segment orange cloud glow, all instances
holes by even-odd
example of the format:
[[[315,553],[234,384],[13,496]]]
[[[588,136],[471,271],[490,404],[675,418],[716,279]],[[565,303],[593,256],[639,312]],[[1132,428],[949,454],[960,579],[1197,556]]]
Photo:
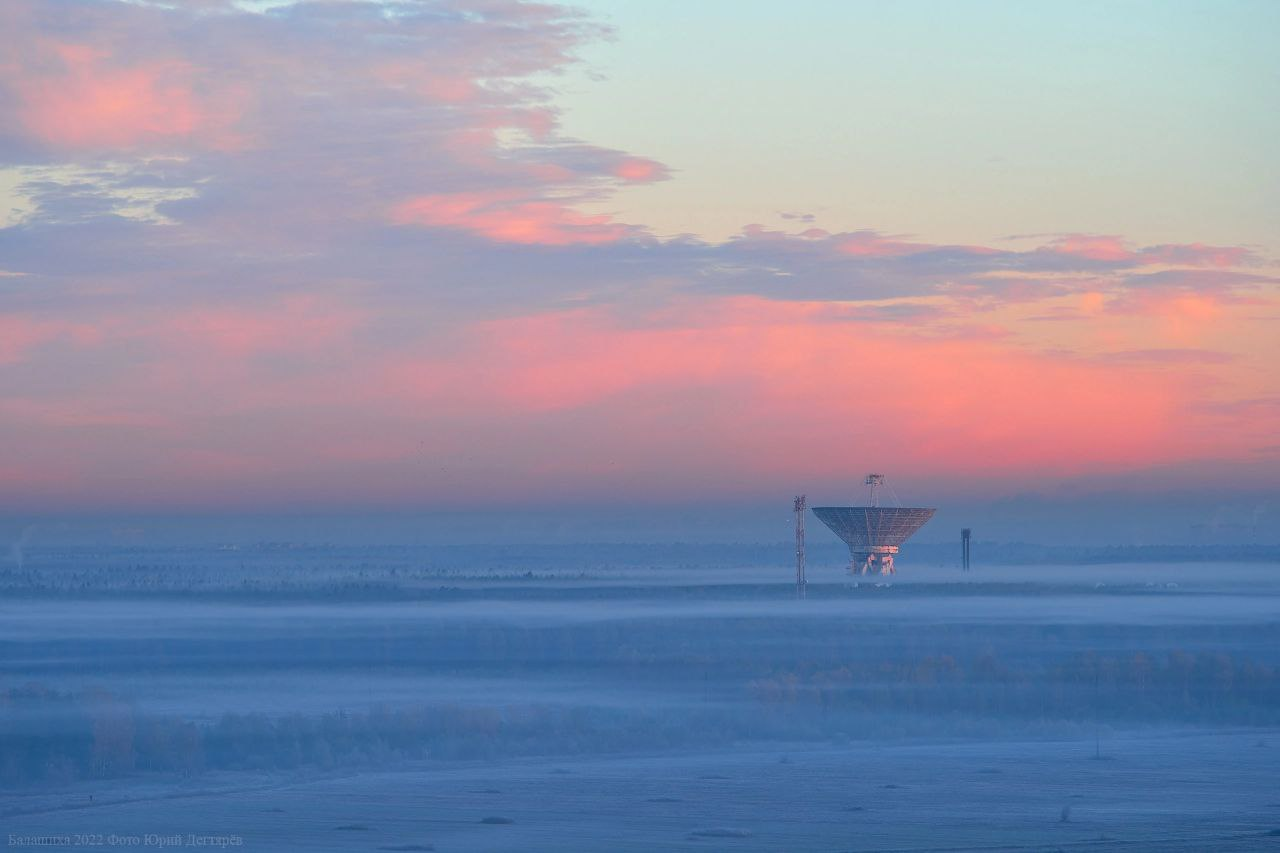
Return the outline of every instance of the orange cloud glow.
[[[103,327],[148,359],[70,400],[12,401],[1,408],[11,424],[31,424],[63,458],[81,459],[85,468],[130,463],[152,470],[150,487],[164,493],[166,478],[248,488],[336,488],[350,470],[361,470],[359,487],[371,496],[430,495],[435,487],[493,497],[524,497],[542,490],[596,490],[626,485],[632,495],[655,495],[675,486],[703,496],[735,489],[776,489],[781,481],[833,482],[858,475],[871,460],[904,475],[1071,476],[1178,463],[1212,454],[1216,434],[1206,418],[1204,384],[1145,360],[1105,360],[1029,351],[1005,336],[923,333],[910,324],[866,318],[859,312],[821,302],[781,302],[741,296],[696,298],[639,313],[597,306],[474,323],[446,341],[424,339],[372,351],[360,344],[367,319],[334,302],[294,297],[255,307],[197,308],[148,325],[104,318]],[[138,443],[133,457],[99,454],[90,425]],[[229,438],[226,418],[244,426]]]
[[[484,324],[478,364],[468,363],[465,375],[485,377],[485,388],[513,412],[616,410],[620,424],[648,422],[636,410],[667,398],[685,400],[681,419],[700,424],[699,434],[714,436],[713,455],[731,454],[736,464],[758,470],[829,470],[847,462],[851,471],[869,455],[893,461],[896,470],[1036,469],[1057,472],[1147,464],[1176,457],[1190,448],[1175,424],[1187,390],[1167,374],[1124,371],[1086,361],[1027,352],[993,339],[927,338],[857,322],[841,322],[820,304],[773,304],[754,298],[730,298],[702,303],[696,312],[707,320],[694,326],[629,327],[605,310],[585,309]],[[645,435],[628,435],[625,442],[642,449]]]

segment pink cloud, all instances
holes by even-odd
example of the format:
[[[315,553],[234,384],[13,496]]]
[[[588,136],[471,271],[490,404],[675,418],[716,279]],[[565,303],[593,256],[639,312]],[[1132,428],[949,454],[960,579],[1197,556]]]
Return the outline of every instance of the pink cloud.
[[[1185,338],[1185,349],[1233,347],[1234,358],[1195,364],[1227,390],[1274,382],[1256,341],[1195,341],[1205,329],[1263,335],[1241,319],[1241,293],[1275,288],[1275,281],[1223,268],[1257,262],[1247,249],[1193,243],[1138,246],[1112,235],[1043,236],[1019,250],[936,243],[867,230],[836,234],[811,226],[809,214],[785,214],[799,235],[753,226],[724,244],[688,238],[611,247],[645,231],[574,207],[627,185],[666,178],[658,162],[561,137],[546,80],[569,61],[590,30],[554,5],[486,2],[458,13],[386,15],[377,4],[301,4],[291,11],[285,40],[280,16],[149,3],[0,2],[0,101],[11,112],[0,136],[13,165],[41,162],[49,178],[31,184],[38,227],[13,229],[11,243],[29,277],[13,284],[19,305],[40,305],[41,315],[0,314],[0,366],[21,390],[0,396],[0,426],[12,454],[75,461],[76,482],[46,481],[52,490],[96,489],[105,506],[125,481],[152,497],[271,494],[280,500],[470,494],[489,501],[510,491],[625,485],[617,494],[726,493],[748,481],[768,490],[805,478],[856,476],[869,456],[898,471],[999,472],[1012,484],[1046,473],[1144,466],[1204,456],[1215,430],[1194,428],[1205,392],[1167,357],[1089,358],[1086,352],[1153,352]],[[164,225],[121,221],[108,196],[129,200],[139,186],[165,196]],[[1017,312],[1043,300],[1079,321],[1039,336]],[[1277,423],[1266,412],[1234,424],[1234,435],[1258,436]],[[387,224],[454,231],[450,248]],[[441,485],[439,472],[468,464],[467,475]],[[1029,340],[1081,356],[1030,351]],[[495,283],[480,297],[467,287],[476,280]]]
[[[650,182],[662,179],[667,176],[667,170],[662,164],[649,159],[637,157],[626,157],[619,161],[613,168],[613,175],[629,182],[641,183]]]
[[[45,345],[70,344],[81,347],[90,346],[101,341],[103,337],[101,327],[90,323],[57,319],[45,319],[17,314],[0,314],[0,365],[19,363],[27,359],[34,350]]]
[[[390,88],[410,90],[428,101],[450,104],[466,104],[479,100],[483,94],[482,88],[467,74],[449,73],[438,66],[433,66],[420,61],[402,59],[381,63],[371,68],[371,76]]]
[[[1249,264],[1256,260],[1252,252],[1242,247],[1227,247],[1206,245],[1201,243],[1159,245],[1144,249],[1141,254],[1146,262],[1153,264],[1225,268]]]
[[[0,415],[12,422],[26,422],[53,429],[94,429],[101,428],[154,429],[168,426],[169,422],[138,410],[131,402],[116,401],[115,406],[86,407],[80,400],[56,400],[0,399]]]
[[[1192,449],[1177,424],[1187,389],[1166,373],[1031,353],[989,336],[933,338],[830,321],[825,306],[800,303],[779,304],[743,297],[701,302],[693,313],[706,319],[694,325],[628,327],[605,309],[584,309],[488,323],[476,328],[475,357],[457,364],[461,375],[480,382],[501,408],[499,419],[568,410],[588,423],[602,416],[619,432],[608,442],[616,453],[644,455],[651,440],[628,424],[648,422],[636,407],[666,408],[662,400],[679,400],[681,422],[709,442],[688,451],[763,476],[786,470],[837,471],[842,463],[828,456],[856,433],[869,450],[903,468],[1075,471],[1147,464],[1182,455]],[[802,404],[807,416],[799,426],[786,414]],[[1099,417],[1099,412],[1125,411],[1123,419]]]
[[[1119,237],[1103,235],[1069,234],[1054,239],[1045,247],[1048,251],[1089,260],[1113,262],[1130,262],[1136,259],[1136,254],[1128,248],[1123,240]]]
[[[204,147],[235,148],[242,143],[229,129],[235,118],[230,92],[218,97],[197,92],[197,68],[179,59],[156,59],[133,63],[117,63],[106,50],[89,45],[36,41],[41,60],[10,83],[18,95],[18,118],[33,137],[58,148],[124,149],[175,140],[195,140]]]
[[[1251,263],[1255,260],[1254,254],[1244,247],[1213,246],[1200,243],[1182,244],[1165,244],[1136,249],[1131,248],[1127,241],[1117,236],[1080,234],[1067,234],[1054,239],[1042,249],[1046,251],[1083,259],[1126,265],[1154,266],[1158,265],[1225,268]]]
[[[836,248],[840,253],[857,257],[899,257],[925,251],[936,247],[926,244],[914,243],[887,238],[877,232],[871,231],[860,231],[837,236]]]
[[[225,357],[244,358],[267,352],[313,353],[344,342],[366,319],[365,312],[343,304],[308,295],[294,295],[247,307],[221,306],[193,306],[168,317],[155,318],[157,325],[167,329],[186,348],[208,348]]]
[[[277,300],[268,305],[192,309],[168,323],[106,323],[148,360],[71,398],[4,406],[9,424],[39,425],[42,446],[79,462],[91,487],[117,466],[149,472],[148,500],[179,488],[198,502],[233,487],[284,499],[333,494],[379,500],[435,495],[438,487],[490,500],[555,489],[588,490],[626,483],[629,496],[657,495],[676,486],[692,494],[714,494],[731,487],[766,490],[798,477],[825,482],[855,476],[870,457],[905,475],[1071,475],[1192,460],[1213,449],[1197,407],[1202,387],[1151,359],[1103,360],[1031,352],[1001,334],[925,334],[908,324],[870,322],[845,307],[816,302],[780,303],[754,297],[687,298],[640,313],[597,306],[470,323],[442,341],[433,337],[374,347],[336,301]],[[299,355],[282,371],[260,354]],[[114,430],[106,455],[101,432],[84,432],[85,425]],[[226,433],[229,414],[245,428]]]
[[[1096,291],[1087,291],[1079,295],[1080,311],[1086,315],[1096,316],[1100,314],[1105,308],[1108,299],[1104,293]]]
[[[945,245],[913,241],[891,237],[872,230],[863,230],[834,234],[818,228],[809,228],[797,235],[800,239],[828,241],[838,254],[861,259],[888,258],[904,258],[929,252],[942,251],[970,256],[999,255],[999,250],[977,245]]]
[[[558,202],[522,199],[517,193],[505,191],[488,191],[423,195],[403,201],[390,210],[390,220],[396,224],[453,228],[472,232],[498,242],[558,246],[608,243],[623,239],[631,230],[627,226],[614,222],[606,215],[590,215],[579,213]]]
[[[1155,290],[1146,292],[1132,292],[1114,301],[1112,305],[1116,311],[1156,320],[1165,340],[1181,346],[1196,345],[1226,318],[1226,308],[1236,300],[1221,294],[1205,293],[1188,290]]]

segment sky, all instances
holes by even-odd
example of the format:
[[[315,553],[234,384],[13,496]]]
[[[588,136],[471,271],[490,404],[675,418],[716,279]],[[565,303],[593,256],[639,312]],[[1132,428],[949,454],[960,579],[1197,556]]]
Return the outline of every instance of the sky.
[[[0,11],[0,510],[11,513],[547,511],[547,507],[661,508],[861,499],[863,474],[883,470],[907,503],[1011,509],[1033,503],[1069,517],[1177,507],[1178,526],[1240,513],[1280,530],[1280,177],[1274,140],[1280,137],[1280,5],[1269,2],[702,2],[595,0],[562,6],[512,2],[110,2],[106,0],[6,0]]]

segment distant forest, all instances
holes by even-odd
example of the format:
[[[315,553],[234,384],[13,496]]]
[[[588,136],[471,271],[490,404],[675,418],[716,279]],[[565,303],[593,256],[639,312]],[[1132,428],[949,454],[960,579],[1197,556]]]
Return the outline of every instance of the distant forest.
[[[734,592],[719,578],[701,588],[707,596],[763,594],[768,583],[785,583],[794,563],[794,543],[497,545],[397,546],[333,546],[284,543],[258,543],[241,546],[161,547],[80,547],[28,549],[19,561],[0,562],[0,594],[17,598],[198,596],[379,600],[488,596],[456,585],[467,580],[510,581],[530,587],[526,597],[538,597],[529,581],[587,581],[616,578],[621,571],[643,584],[646,570],[729,572],[746,568],[776,568],[776,581],[744,580]],[[1055,546],[977,542],[973,545],[973,580],[980,579],[982,566],[1079,566],[1108,564],[1247,563],[1280,567],[1280,546]],[[959,545],[908,543],[899,561],[902,566],[958,568]],[[810,567],[838,569],[848,565],[848,553],[842,544],[820,543],[808,549]],[[682,584],[685,596],[698,596],[694,586]],[[544,594],[563,586],[549,583]],[[619,585],[612,594],[626,595]]]
[[[441,571],[478,569],[515,570],[663,567],[703,568],[789,565],[794,558],[794,541],[770,543],[638,543],[370,545],[352,546],[281,542],[259,542],[241,545],[141,546],[82,546],[27,548],[5,560],[0,552],[0,574],[72,563],[102,566],[145,563],[283,563],[318,559],[377,564],[400,563],[417,568]],[[1189,562],[1259,562],[1280,564],[1280,544],[1172,545],[1049,545],[1020,542],[997,542],[975,539],[972,548],[974,565],[1018,565]],[[959,536],[954,542],[912,541],[903,546],[902,562],[929,565],[960,565]],[[814,563],[847,563],[848,551],[840,542],[810,541],[806,549]]]
[[[502,756],[599,753],[721,747],[747,740],[836,740],[922,736],[1084,734],[1097,724],[1280,726],[1280,674],[1270,665],[1220,652],[1106,655],[1086,651],[1049,664],[1000,659],[988,650],[974,656],[934,655],[907,660],[778,662],[762,666],[741,662],[717,673],[711,701],[700,706],[632,708],[517,702],[501,706],[443,703],[312,715],[224,714],[214,720],[196,721],[138,712],[130,702],[101,689],[69,694],[34,683],[0,692],[0,789],[118,777],[151,771],[189,775],[208,770],[327,770],[337,767],[383,767],[396,762],[432,759],[494,759]],[[553,631],[542,638],[557,659],[582,639],[572,631]],[[699,679],[697,656],[667,663],[695,684]],[[618,669],[643,683],[652,665],[640,660]],[[499,629],[482,644],[494,648],[516,638]]]

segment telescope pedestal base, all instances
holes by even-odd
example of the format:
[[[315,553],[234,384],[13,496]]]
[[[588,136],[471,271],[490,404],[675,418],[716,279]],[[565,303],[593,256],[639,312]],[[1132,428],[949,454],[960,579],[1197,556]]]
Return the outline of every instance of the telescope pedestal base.
[[[850,574],[857,576],[874,575],[891,575],[895,573],[894,556],[899,550],[897,546],[873,546],[864,550],[851,551]]]

